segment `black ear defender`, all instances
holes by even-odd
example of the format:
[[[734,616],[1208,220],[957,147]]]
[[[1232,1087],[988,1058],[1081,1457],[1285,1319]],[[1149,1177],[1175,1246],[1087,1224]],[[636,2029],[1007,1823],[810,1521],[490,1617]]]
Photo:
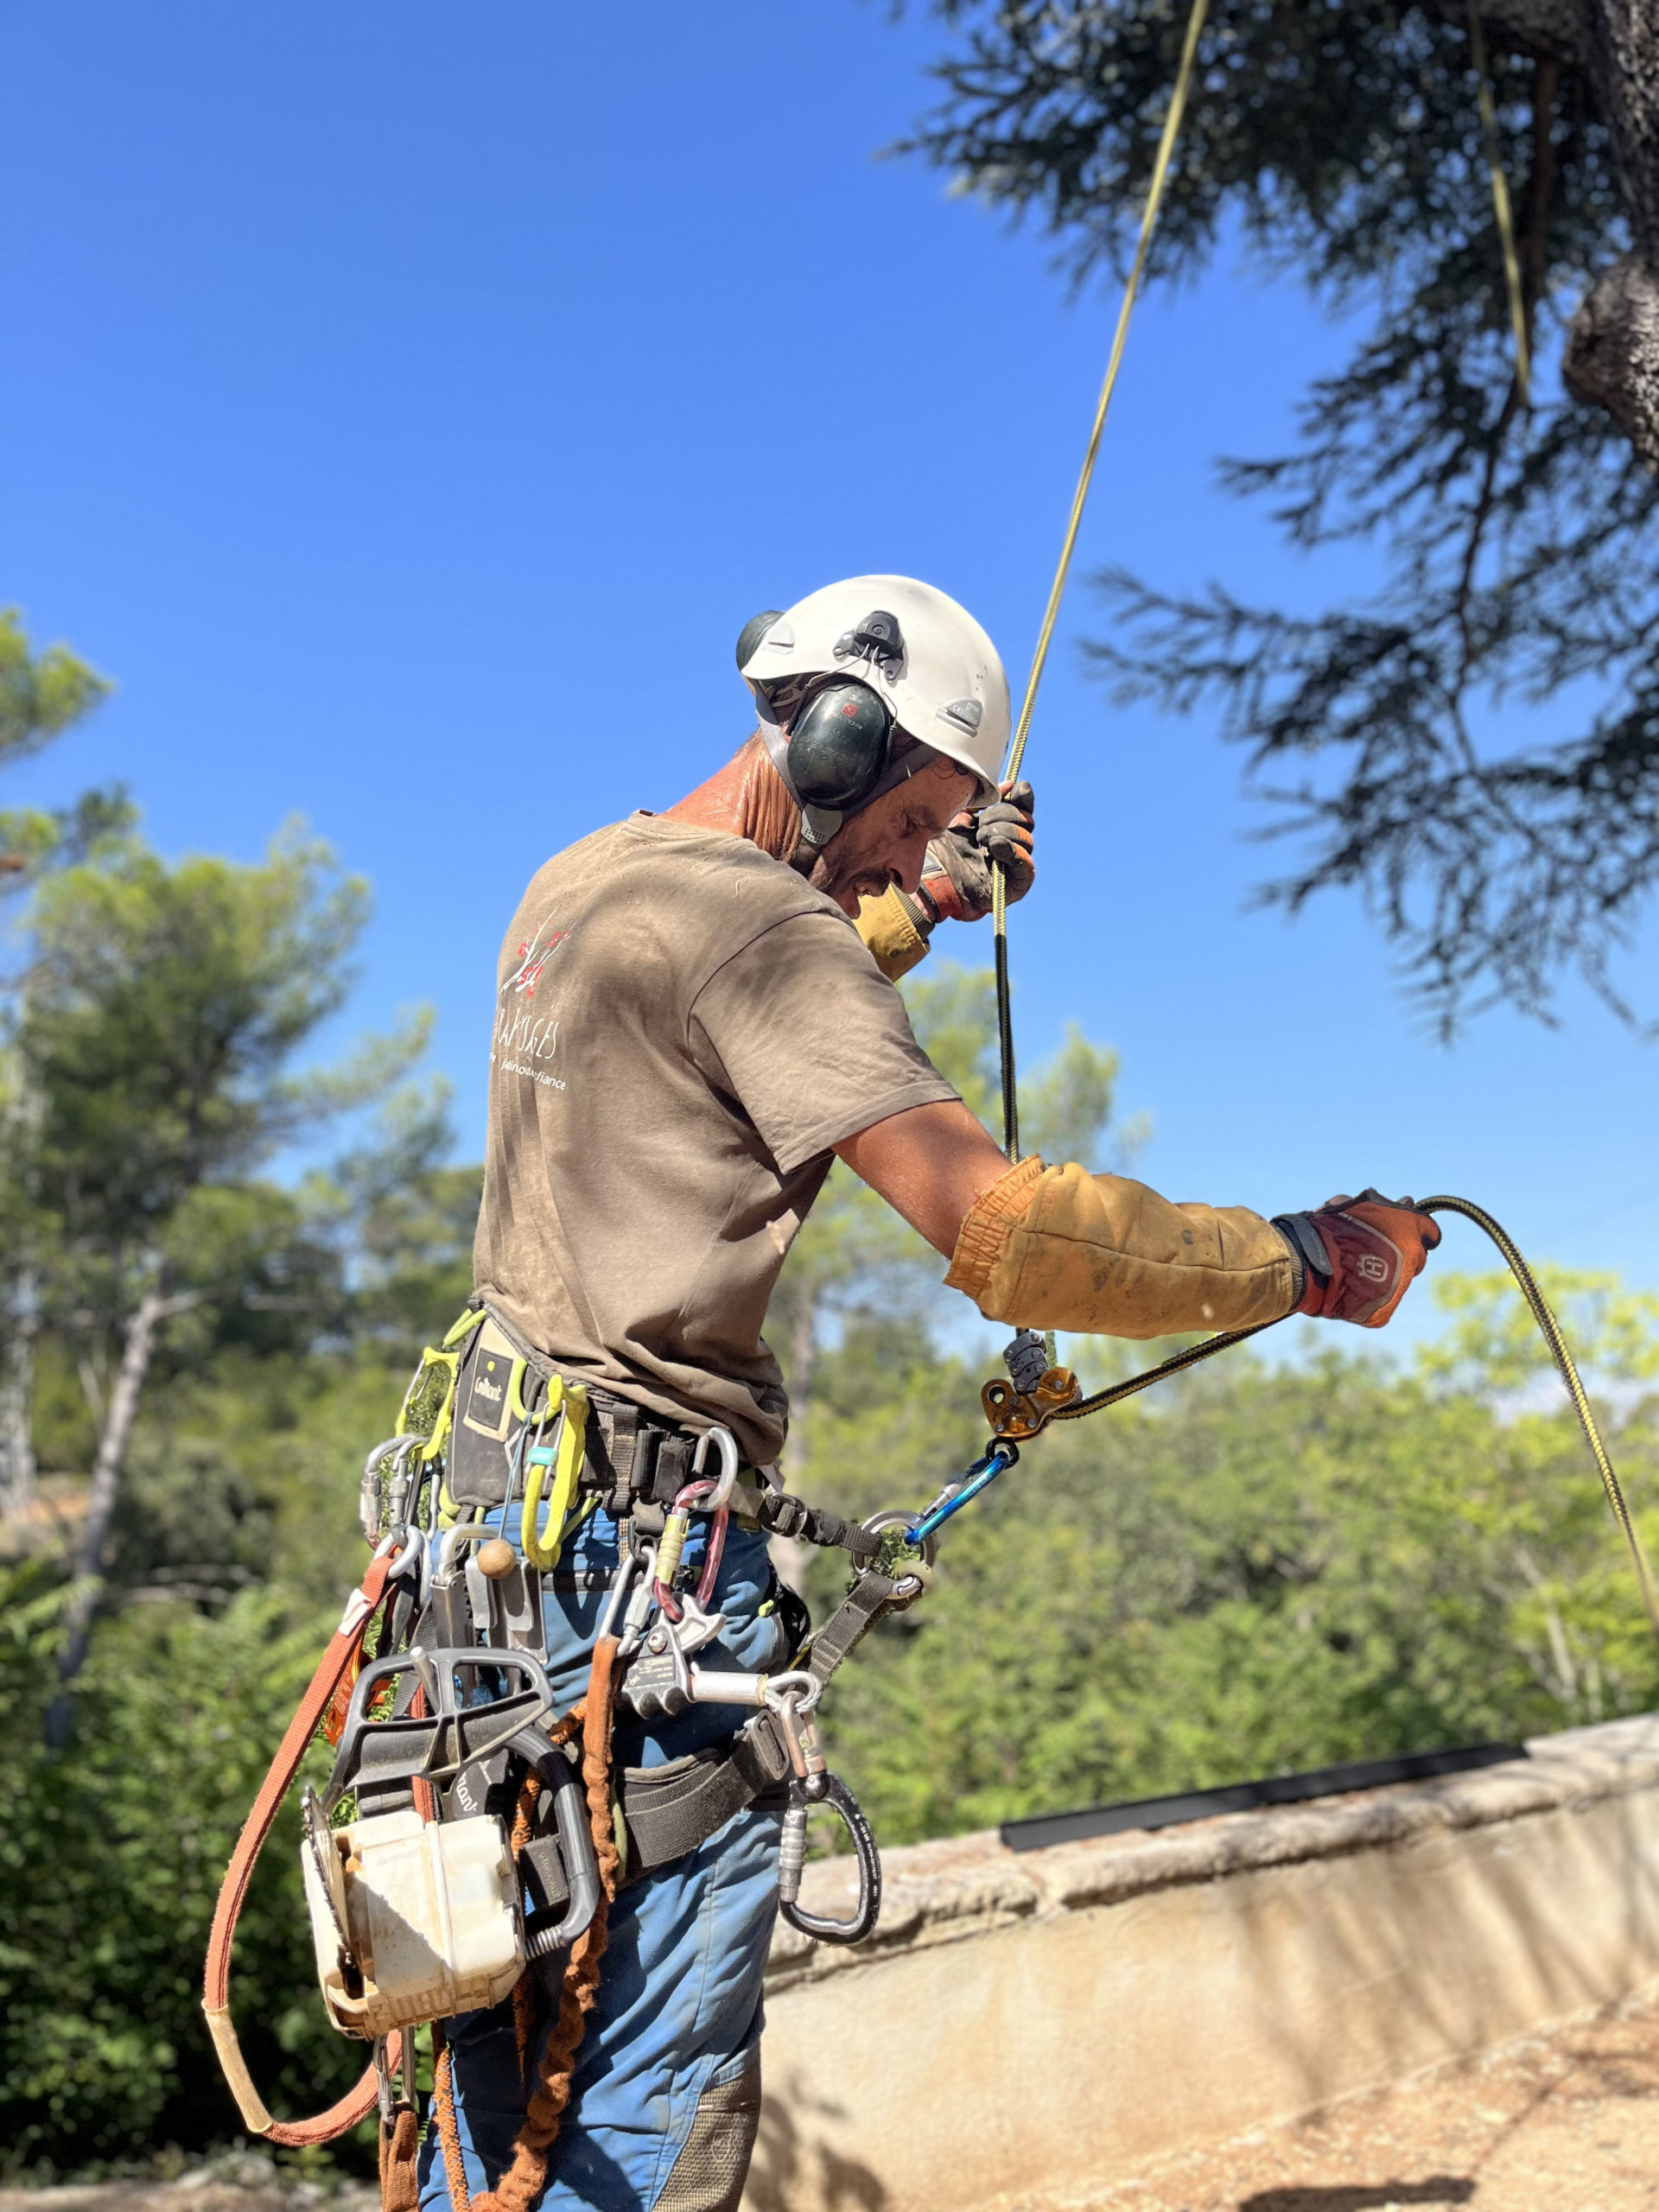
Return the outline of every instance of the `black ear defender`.
[[[772,759],[803,814],[803,856],[822,848],[849,815],[874,795],[890,769],[896,716],[871,683],[851,673],[791,673],[755,687],[762,695],[761,731]],[[832,654],[837,664],[861,663],[893,680],[902,670],[906,647],[897,618],[875,609],[836,642]],[[779,610],[765,610],[746,624],[736,644],[737,665],[742,671],[772,628],[785,618]],[[795,642],[787,632],[781,642],[788,648]],[[778,724],[787,722],[787,739]]]
[[[847,814],[868,796],[889,766],[894,717],[885,703],[868,684],[853,678],[832,677],[814,693],[791,724],[787,751],[789,774],[799,800],[806,806]]]
[[[744,626],[739,636],[736,647],[736,662],[740,672],[745,668],[767,632],[782,617],[783,610],[766,610],[756,614]]]
[[[854,676],[830,675],[819,682],[790,722],[786,754],[773,754],[798,804],[821,812],[845,815],[868,798],[889,768],[894,716],[876,690]],[[838,639],[832,651],[837,663],[865,662],[891,678],[899,673],[906,653],[901,629],[895,615],[877,608]],[[735,645],[737,666],[743,671],[772,627],[785,618],[780,610],[764,610],[745,625]],[[812,680],[798,675],[791,680],[790,690]]]

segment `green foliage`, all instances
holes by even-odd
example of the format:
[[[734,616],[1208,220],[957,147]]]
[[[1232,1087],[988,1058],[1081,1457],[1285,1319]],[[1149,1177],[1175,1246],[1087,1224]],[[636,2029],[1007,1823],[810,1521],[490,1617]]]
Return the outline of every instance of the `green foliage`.
[[[378,1070],[354,1084],[326,1084],[288,1071],[293,1052],[341,1002],[353,978],[346,960],[366,917],[366,888],[359,880],[330,880],[327,849],[290,835],[256,868],[201,857],[169,867],[131,837],[116,852],[56,874],[41,886],[31,918],[34,968],[16,1031],[17,1051],[41,1103],[44,1134],[35,1165],[48,1200],[73,1237],[89,1219],[143,1238],[200,1185],[245,1169],[319,1116],[385,1086]]]
[[[79,865],[96,855],[120,847],[137,825],[137,815],[124,788],[118,786],[111,790],[89,791],[66,808],[51,810],[34,809],[0,810],[0,855],[13,887],[26,887],[48,868]]]
[[[1522,1389],[1554,1372],[1548,1349],[1506,1269],[1491,1274],[1446,1276],[1431,1284],[1434,1303],[1455,1318],[1451,1326],[1418,1353],[1421,1374],[1490,1396]],[[1659,1296],[1624,1291],[1617,1275],[1544,1267],[1534,1270],[1546,1301],[1562,1325],[1576,1362],[1612,1383],[1651,1381],[1659,1372]]]
[[[1508,1419],[1491,1391],[1400,1376],[1328,1347],[1307,1366],[1274,1372],[1248,1357],[1088,1422],[1050,1432],[944,1535],[934,1585],[918,1605],[868,1641],[836,1683],[824,1722],[834,1754],[889,1842],[985,1826],[1006,1818],[1357,1758],[1547,1730],[1642,1708],[1659,1694],[1659,1667],[1627,1567],[1571,1414],[1557,1409]],[[901,1396],[868,1408],[879,1363],[852,1338],[820,1363],[817,1389],[839,1418],[817,1417],[810,1493],[851,1510],[920,1503],[975,1447],[968,1377],[934,1396],[920,1381],[913,1349]],[[1659,1465],[1659,1407],[1646,1400],[1614,1421],[1613,1450],[1639,1498]],[[814,1568],[815,1611],[831,1601],[835,1569]]]
[[[32,654],[17,608],[0,608],[0,763],[33,753],[91,711],[111,690],[109,683],[60,644]]]
[[[1086,1040],[1077,1023],[1070,1023],[1061,1049],[1027,1081],[1022,1081],[1020,1119],[1022,1150],[1037,1153],[1052,1164],[1075,1161],[1091,1169],[1102,1164],[1097,1157],[1102,1139],[1112,1119],[1119,1066],[1118,1054]],[[1150,1132],[1150,1118],[1141,1114],[1113,1129],[1113,1151],[1120,1170],[1140,1147]]]
[[[111,1597],[92,1643],[73,1733],[60,1758],[40,1748],[65,1593],[60,1561],[43,1558],[0,1570],[0,1732],[9,1772],[8,1813],[0,1822],[0,1880],[9,1898],[0,1959],[0,2172],[67,2171],[173,2144],[193,2150],[241,2132],[201,2026],[200,1975],[218,1880],[256,1788],[363,1560],[354,1500],[365,1442],[386,1433],[407,1376],[371,1343],[340,1353],[223,1346],[158,1381],[137,1428],[110,1559]],[[265,1851],[238,1939],[232,1998],[248,2062],[274,2110],[297,2114],[332,2101],[360,2069],[364,2052],[327,2026],[318,2000],[298,1871],[296,1799],[292,1796]]]
[[[0,2171],[15,2173],[131,2156],[144,2145],[227,2139],[239,2126],[209,2046],[199,2005],[204,1936],[224,1865],[267,1760],[333,1624],[267,1593],[249,1593],[217,1620],[176,1605],[108,1623],[89,1662],[79,1726],[67,1756],[55,1760],[39,1748],[41,1689],[48,1681],[54,1599],[49,1576],[37,1565],[8,1573],[0,1590],[0,1688],[11,1815],[0,1827],[0,1872],[8,1900],[0,1960]],[[361,2054],[333,2033],[305,1995],[311,1971],[308,1933],[297,1890],[297,1824],[290,1807],[273,1836],[243,1920],[236,1957],[238,2029],[252,2067],[276,2110],[313,2109],[339,2094],[359,2069]]]
[[[9,1903],[0,1959],[0,2164],[37,2174],[174,2144],[196,2149],[239,2131],[199,2012],[202,1954],[218,1880],[252,1795],[358,1569],[357,1473],[366,1443],[385,1433],[404,1388],[405,1339],[459,1300],[479,1178],[437,1164],[448,1142],[442,1092],[396,1094],[344,1162],[294,1191],[254,1173],[264,1154],[344,1106],[383,1094],[420,1045],[420,1023],[333,1073],[296,1077],[292,1058],[343,996],[365,893],[336,875],[324,849],[290,835],[259,868],[198,859],[169,868],[143,847],[120,810],[89,807],[79,849],[66,833],[26,914],[31,957],[0,1071],[13,1142],[0,1173],[0,1257],[34,1270],[35,1330],[26,1338],[35,1449],[74,1529],[80,1503],[63,1477],[85,1474],[99,1438],[133,1298],[149,1282],[182,1291],[156,1344],[125,1455],[125,1478],[95,1552],[103,1588],[71,1732],[60,1756],[41,1745],[60,1655],[76,1634],[67,1557],[44,1554],[0,1568],[0,1727],[10,1777],[0,1869]],[[277,2111],[326,2105],[359,2070],[362,2053],[329,2030],[315,2000],[292,1803],[268,1846],[238,1937],[238,2023],[253,2072]]]
[[[1653,392],[1631,412],[1590,369],[1590,330],[1567,331],[1589,283],[1632,242],[1653,283],[1652,185],[1656,118],[1652,85],[1618,85],[1586,10],[1482,7],[1535,365],[1530,404],[1522,402],[1465,14],[1461,5],[1306,5],[1306,0],[1214,0],[1148,270],[1173,283],[1240,238],[1260,267],[1294,274],[1325,307],[1371,317],[1346,366],[1312,384],[1290,455],[1224,465],[1229,488],[1263,499],[1296,546],[1363,538],[1380,547],[1386,579],[1375,599],[1312,615],[1242,603],[1220,589],[1170,594],[1116,572],[1102,579],[1113,619],[1096,654],[1122,688],[1181,711],[1213,699],[1308,856],[1270,893],[1296,908],[1326,886],[1363,887],[1445,1022],[1483,991],[1541,1010],[1564,963],[1615,1000],[1605,965],[1659,872],[1650,821],[1659,777],[1659,691],[1651,644],[1659,606],[1659,484],[1632,450],[1632,421],[1653,419]],[[1166,0],[940,0],[960,36],[938,71],[945,98],[912,143],[976,195],[1049,228],[1077,280],[1126,268],[1188,12]],[[1560,732],[1535,751],[1497,751],[1471,737],[1470,707],[1510,696],[1562,702]]]

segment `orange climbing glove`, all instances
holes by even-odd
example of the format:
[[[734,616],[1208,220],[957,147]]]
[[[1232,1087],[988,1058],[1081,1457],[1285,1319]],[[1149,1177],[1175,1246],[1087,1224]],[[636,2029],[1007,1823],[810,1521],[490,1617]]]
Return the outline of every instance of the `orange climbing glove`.
[[[1370,1187],[1355,1198],[1338,1195],[1318,1211],[1274,1217],[1274,1224],[1294,1247],[1303,1265],[1305,1285],[1296,1312],[1379,1329],[1391,1319],[1410,1283],[1423,1271],[1427,1254],[1441,1242],[1441,1231],[1431,1216],[1418,1211],[1408,1198],[1391,1202]]]

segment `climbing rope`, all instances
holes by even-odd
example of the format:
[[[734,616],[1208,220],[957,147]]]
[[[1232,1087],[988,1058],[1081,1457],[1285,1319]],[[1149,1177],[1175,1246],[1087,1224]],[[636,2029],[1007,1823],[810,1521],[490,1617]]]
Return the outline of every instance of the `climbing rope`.
[[[1478,0],[1468,0],[1467,11],[1471,59],[1478,79],[1478,97],[1485,141],[1490,181],[1504,267],[1516,356],[1516,384],[1522,405],[1529,405],[1530,365],[1524,300],[1510,193],[1503,163],[1491,76]]]
[[[513,1992],[514,2022],[520,2069],[531,2075],[524,2121],[515,2138],[510,2161],[492,2188],[474,2194],[469,2190],[459,2132],[452,2049],[445,2039],[434,2064],[434,2116],[453,2212],[530,2212],[545,2188],[551,2154],[569,2103],[577,2057],[598,1993],[601,1966],[607,1944],[609,1907],[614,1899],[620,1868],[615,1841],[611,1777],[617,1640],[602,1635],[594,1646],[587,1694],[552,1733],[557,1740],[580,1718],[584,1794],[602,1888],[589,1926],[574,1940],[560,1979],[554,2011],[537,2053],[529,1966]],[[527,1783],[516,1814],[511,1845],[516,1860],[528,1841],[533,1793]]]
[[[1129,321],[1157,219],[1188,94],[1208,0],[1193,0],[1174,86],[1154,165],[1135,251],[1082,468],[1075,489],[1058,563],[1051,588],[1021,705],[1001,777],[1005,784],[1018,777],[1027,744],[1037,693],[1046,664],[1126,343]],[[1012,1162],[1018,1160],[1018,1109],[1007,952],[1006,878],[1001,862],[993,862],[993,918],[1005,1151]]]
[[[1001,774],[1004,784],[1017,778],[1023,761],[1039,687],[1042,678],[1123,353],[1128,333],[1188,96],[1209,0],[1193,0],[1169,107],[1164,123],[1108,362],[1019,714]],[[1477,0],[1468,0],[1468,24],[1497,226],[1500,238],[1516,354],[1516,379],[1521,402],[1529,404],[1530,367],[1524,299],[1510,197],[1503,162],[1487,54]],[[993,862],[993,926],[1004,1150],[1012,1163],[1019,1159],[1017,1079],[1012,1021],[1005,869],[1001,862]]]
[[[1481,1208],[1468,1200],[1441,1194],[1422,1201],[1421,1211],[1458,1213],[1482,1230],[1501,1252],[1536,1322],[1569,1396],[1632,1560],[1649,1624],[1659,1638],[1659,1596],[1656,1592],[1653,1576],[1617,1475],[1602,1440],[1582,1382],[1559,1324],[1524,1258],[1502,1226]]]

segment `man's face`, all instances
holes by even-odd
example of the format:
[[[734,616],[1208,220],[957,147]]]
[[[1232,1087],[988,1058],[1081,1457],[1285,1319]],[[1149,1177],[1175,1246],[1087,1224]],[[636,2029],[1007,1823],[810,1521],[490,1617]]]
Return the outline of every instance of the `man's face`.
[[[812,868],[810,881],[854,918],[862,896],[882,894],[893,882],[913,895],[920,882],[926,845],[969,800],[976,786],[973,776],[948,760],[936,759],[846,823],[827,845]]]

